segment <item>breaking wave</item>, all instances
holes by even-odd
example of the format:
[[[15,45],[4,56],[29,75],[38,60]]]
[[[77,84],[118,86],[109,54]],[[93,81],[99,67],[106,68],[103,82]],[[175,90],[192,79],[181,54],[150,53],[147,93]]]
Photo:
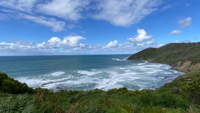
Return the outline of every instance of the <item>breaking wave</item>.
[[[110,68],[96,69],[77,70],[70,73],[62,71],[57,71],[52,73],[41,75],[26,77],[22,77],[14,78],[22,82],[24,82],[28,84],[28,86],[35,88],[39,87],[46,88],[50,89],[54,91],[57,91],[61,89],[82,90],[92,90],[96,88],[104,90],[108,90],[114,88],[127,87],[129,90],[152,89],[158,88],[166,83],[171,81],[183,73],[173,70],[171,70],[169,65],[161,64],[157,64],[145,62],[142,62],[138,63],[132,63],[131,65],[121,66],[115,66]],[[119,61],[119,58],[114,60]]]

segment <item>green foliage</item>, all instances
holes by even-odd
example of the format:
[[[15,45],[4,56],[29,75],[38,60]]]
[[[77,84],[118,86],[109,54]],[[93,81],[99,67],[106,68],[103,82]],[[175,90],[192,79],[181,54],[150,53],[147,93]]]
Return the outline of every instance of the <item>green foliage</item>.
[[[33,93],[34,91],[33,89],[28,87],[27,84],[18,82],[18,81],[8,77],[7,74],[3,73],[0,72],[0,91],[8,93],[17,94],[29,93]]]
[[[192,61],[192,63],[200,63],[200,42],[196,43],[174,43],[168,44],[157,49],[158,48],[148,48],[137,53],[129,57],[128,60],[147,60],[159,63],[166,63],[171,65],[175,65],[177,62],[182,61]]]
[[[7,98],[4,104],[0,105],[0,112],[2,113],[6,113],[4,112],[9,113],[32,113],[36,112],[36,107],[34,103],[34,101],[30,100],[30,99],[26,94],[24,95],[18,95],[12,102],[11,99],[12,97]]]
[[[188,85],[184,86],[183,90],[183,94],[187,99],[188,97],[188,101],[189,100],[193,103],[200,104],[200,78],[196,78],[192,80]]]
[[[157,95],[154,91],[150,90],[143,90],[139,96],[139,101],[140,101],[142,106],[161,106],[169,108],[180,108],[187,109],[189,106],[188,102],[185,100],[174,94],[171,94],[167,92],[163,92],[158,94],[157,92]]]

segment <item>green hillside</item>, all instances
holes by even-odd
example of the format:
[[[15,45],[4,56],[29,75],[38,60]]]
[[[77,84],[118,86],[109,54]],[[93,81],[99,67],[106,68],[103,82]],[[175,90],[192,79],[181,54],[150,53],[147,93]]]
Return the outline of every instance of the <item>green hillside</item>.
[[[200,42],[196,43],[171,43],[166,45],[159,48],[148,48],[137,53],[129,57],[128,60],[145,60],[160,63],[164,63],[168,64],[173,65],[178,62],[181,61],[190,61],[194,64],[196,63],[200,63]]]

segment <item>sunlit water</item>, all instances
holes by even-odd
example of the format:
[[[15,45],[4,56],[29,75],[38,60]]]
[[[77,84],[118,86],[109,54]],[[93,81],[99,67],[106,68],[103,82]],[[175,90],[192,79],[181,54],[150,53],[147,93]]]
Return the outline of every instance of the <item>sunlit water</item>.
[[[153,89],[160,87],[166,83],[171,81],[183,73],[178,71],[172,70],[170,66],[163,64],[149,63],[145,61],[127,61],[128,55],[89,55],[87,56],[31,56],[9,57],[0,57],[0,71],[7,73],[11,77],[15,79],[28,84],[28,86],[35,88],[38,87],[47,88],[52,90],[57,91],[61,89],[80,90],[92,90],[98,88],[98,89],[107,90],[114,88],[126,87],[130,90]]]

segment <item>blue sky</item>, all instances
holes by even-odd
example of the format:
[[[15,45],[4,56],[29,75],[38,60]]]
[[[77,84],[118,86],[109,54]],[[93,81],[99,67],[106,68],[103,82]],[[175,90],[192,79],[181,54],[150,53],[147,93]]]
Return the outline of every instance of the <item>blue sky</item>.
[[[159,47],[169,43],[196,42],[200,41],[200,0],[123,0],[0,0],[0,55],[62,55],[85,54],[132,54],[149,47]]]

